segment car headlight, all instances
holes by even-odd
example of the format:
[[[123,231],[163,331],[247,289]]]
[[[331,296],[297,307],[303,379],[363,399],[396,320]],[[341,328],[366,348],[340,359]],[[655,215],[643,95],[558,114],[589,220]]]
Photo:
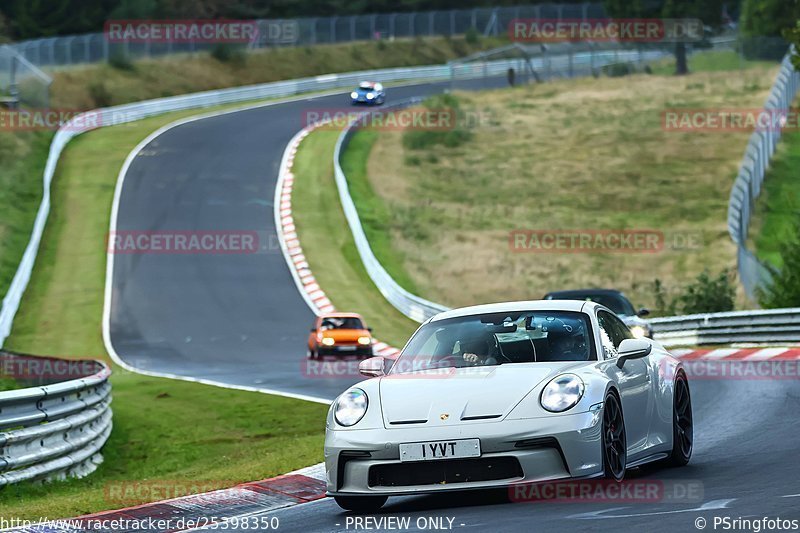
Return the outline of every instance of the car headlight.
[[[322,340],[322,344],[326,346],[333,346],[335,343],[335,339],[330,337],[324,337]]]
[[[353,388],[342,394],[337,400],[334,415],[336,422],[343,426],[348,427],[353,426],[362,419],[366,412],[368,405],[368,398],[366,393],[361,389],[357,388]]]
[[[358,97],[358,93],[355,91],[354,91],[350,93],[351,98],[353,99],[357,99]]]
[[[576,374],[563,374],[550,381],[544,388],[541,395],[540,402],[543,408],[551,412],[563,412],[575,406],[583,395],[585,387],[583,382]]]
[[[367,345],[371,344],[371,338],[367,336],[361,336],[363,337],[359,337],[357,343],[363,345]]]
[[[636,325],[630,328],[631,333],[633,334],[635,338],[643,338],[647,336],[647,329],[642,326]]]
[[[367,93],[366,96],[367,99],[370,100],[374,98],[375,96],[375,94],[373,93]]]

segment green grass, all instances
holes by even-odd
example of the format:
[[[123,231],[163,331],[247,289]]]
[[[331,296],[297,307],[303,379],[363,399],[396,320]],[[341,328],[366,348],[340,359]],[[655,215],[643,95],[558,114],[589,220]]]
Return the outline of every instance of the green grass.
[[[85,479],[35,486],[24,484],[0,491],[0,514],[5,517],[67,517],[125,505],[107,499],[105,488],[112,482],[159,481],[217,481],[224,485],[264,478],[321,461],[326,406],[272,396],[141,376],[116,369],[112,377],[114,400],[114,431],[103,452],[105,461],[95,473]],[[93,357],[108,360],[100,334],[105,271],[105,239],[115,183],[124,158],[141,139],[160,126],[197,111],[171,114],[85,134],[74,140],[64,151],[52,188],[52,208],[32,278],[6,346],[8,350],[73,358]]]
[[[19,385],[12,379],[4,376],[0,376],[0,391],[6,391],[18,389]]]
[[[3,212],[0,216],[0,300],[6,293],[28,243],[42,193],[42,176],[53,132],[48,131],[0,132],[0,208]]]
[[[688,57],[688,66],[690,73],[697,72],[731,71],[773,65],[774,62],[743,59],[740,54],[733,50],[709,50],[695,53]],[[675,60],[673,56],[655,62],[651,64],[652,73],[659,75],[670,75],[675,73]]]
[[[376,338],[400,348],[419,325],[401,314],[386,301],[371,281],[363,266],[342,210],[333,176],[332,154],[339,131],[318,130],[307,137],[302,143],[295,159],[293,170],[295,177],[292,196],[293,215],[305,256],[316,279],[334,305],[338,310],[359,312],[373,328]]]
[[[800,214],[800,145],[800,132],[796,131],[784,132],[766,175],[761,195],[757,201],[750,233],[754,236],[755,250],[760,259],[779,267],[783,264],[779,253],[781,242],[792,235],[797,219]]]
[[[356,206],[372,250],[396,282],[411,293],[416,293],[417,289],[412,279],[404,269],[398,268],[403,259],[399,251],[393,248],[388,230],[392,219],[398,215],[392,212],[386,202],[373,189],[367,177],[367,159],[374,143],[378,137],[378,132],[367,129],[361,129],[353,136],[342,158],[341,164],[347,178],[350,192]]]

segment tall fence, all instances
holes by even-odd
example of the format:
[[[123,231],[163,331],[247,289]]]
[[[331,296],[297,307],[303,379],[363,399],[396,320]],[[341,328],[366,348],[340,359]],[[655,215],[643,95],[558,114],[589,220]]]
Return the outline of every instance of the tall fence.
[[[7,106],[15,105],[18,101],[34,107],[49,107],[49,90],[52,82],[52,78],[17,52],[12,46],[4,45],[0,47],[0,94]]]
[[[771,271],[747,247],[748,229],[756,200],[760,194],[766,171],[781,134],[781,122],[774,122],[768,127],[756,130],[751,136],[730,196],[728,211],[728,231],[737,248],[737,264],[739,277],[749,298],[754,299],[757,295],[758,289],[771,281]],[[764,107],[765,112],[772,118],[787,114],[800,86],[800,74],[791,63],[791,50],[783,59],[779,73]]]
[[[289,19],[257,20],[259,30],[256,37],[248,45],[252,50],[280,46],[301,46],[381,39],[410,38],[426,36],[449,36],[463,34],[472,29],[484,35],[496,36],[506,34],[509,22],[516,18],[576,19],[601,18],[606,14],[601,3],[578,4],[543,4],[539,5],[400,13],[395,13]],[[124,55],[134,59],[211,50],[215,45],[203,42],[110,42],[102,32],[89,34],[37,39],[12,44],[14,50],[27,60],[38,66],[58,67],[107,61],[115,55]]]

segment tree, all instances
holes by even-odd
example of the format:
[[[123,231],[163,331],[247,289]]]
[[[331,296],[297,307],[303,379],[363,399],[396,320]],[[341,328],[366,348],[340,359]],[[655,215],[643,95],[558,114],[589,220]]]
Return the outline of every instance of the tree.
[[[772,276],[771,283],[757,291],[759,302],[764,308],[800,307],[800,214],[798,214],[794,225],[793,232],[780,244],[780,255],[783,266],[779,269],[769,266]]]
[[[667,19],[682,18],[693,18],[700,19],[704,25],[716,26],[721,22],[723,7],[723,0],[665,0],[661,1],[645,0],[604,0],[605,9],[611,17],[620,18],[663,18]],[[686,47],[684,42],[676,42],[674,46],[674,53],[676,60],[676,75],[688,74]]]
[[[793,44],[795,48],[792,57],[793,64],[796,70],[800,70],[800,17],[799,17],[794,27],[785,29],[784,34],[785,38]]]

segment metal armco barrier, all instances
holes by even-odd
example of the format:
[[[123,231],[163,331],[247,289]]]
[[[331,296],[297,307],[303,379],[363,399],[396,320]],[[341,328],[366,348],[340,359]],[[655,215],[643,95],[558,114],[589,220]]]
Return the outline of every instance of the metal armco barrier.
[[[24,481],[44,479],[62,479],[68,477],[81,477],[93,472],[102,461],[100,450],[110,435],[112,427],[110,371],[106,365],[98,361],[69,361],[48,357],[39,357],[0,352],[0,374],[12,377],[19,383],[30,386],[20,389],[0,392],[0,487]]]
[[[787,308],[783,309],[740,311],[690,315],[675,317],[650,319],[654,332],[654,338],[663,344],[669,346],[742,343],[775,344],[783,344],[800,341],[800,308]]]
[[[753,133],[746,148],[744,157],[730,195],[728,210],[728,231],[737,248],[737,264],[739,277],[749,299],[755,299],[757,290],[771,281],[770,271],[746,246],[751,215],[760,192],[770,160],[775,151],[777,143],[781,136],[781,129],[778,124]],[[795,70],[791,62],[792,49],[785,57],[764,108],[767,113],[788,113],[800,86],[800,73]]]

